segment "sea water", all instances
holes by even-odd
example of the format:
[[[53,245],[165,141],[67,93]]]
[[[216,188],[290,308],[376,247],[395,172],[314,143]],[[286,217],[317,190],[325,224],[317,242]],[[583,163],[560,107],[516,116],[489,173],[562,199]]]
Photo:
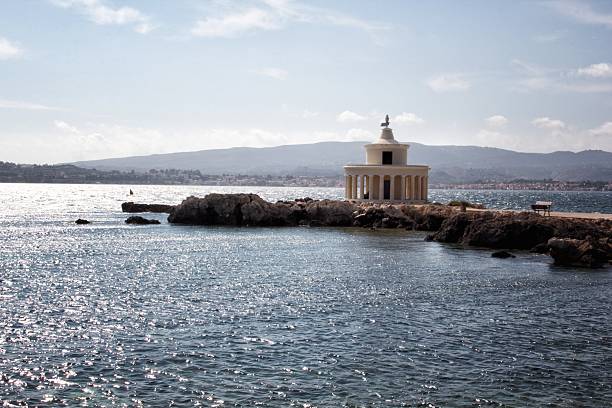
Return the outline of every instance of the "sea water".
[[[227,406],[585,406],[599,407],[612,405],[612,271],[553,267],[549,257],[516,251],[517,259],[492,259],[488,250],[467,249],[423,240],[423,233],[349,228],[255,228],[169,226],[163,214],[147,214],[163,222],[157,226],[125,226],[119,203],[129,199],[140,202],[175,203],[190,194],[202,195],[208,192],[256,192],[270,200],[309,196],[338,198],[343,191],[333,189],[136,186],[130,198],[127,186],[0,184],[0,402],[37,406],[80,405]],[[570,193],[591,204],[601,196],[590,193]],[[87,218],[92,224],[78,227],[76,218]]]

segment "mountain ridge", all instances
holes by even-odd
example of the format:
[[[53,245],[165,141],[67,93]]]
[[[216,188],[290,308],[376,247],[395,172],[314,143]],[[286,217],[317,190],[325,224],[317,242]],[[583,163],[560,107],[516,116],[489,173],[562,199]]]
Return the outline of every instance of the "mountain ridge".
[[[320,142],[316,143],[257,148],[253,147],[239,147],[125,157],[73,162],[76,166],[101,170],[122,170],[147,171],[151,169],[169,169],[198,170],[205,174],[245,174],[260,175],[264,174],[279,175],[283,174],[300,175],[339,175],[343,173],[342,166],[351,163],[363,163],[365,154],[363,146],[369,142]],[[612,153],[601,150],[586,150],[579,152],[559,151],[548,153],[529,153],[491,147],[443,145],[439,146],[409,143],[408,164],[425,164],[431,167],[431,180],[437,182],[503,181],[520,178],[531,179],[550,179],[562,181],[576,181],[587,180],[612,181]]]

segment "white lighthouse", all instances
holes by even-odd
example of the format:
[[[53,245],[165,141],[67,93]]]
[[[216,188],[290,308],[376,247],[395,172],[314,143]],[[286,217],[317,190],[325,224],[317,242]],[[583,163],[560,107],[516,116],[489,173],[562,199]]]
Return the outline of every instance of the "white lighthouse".
[[[429,167],[425,165],[407,165],[407,155],[409,144],[400,143],[395,140],[392,130],[389,126],[389,119],[387,114],[386,121],[381,124],[383,128],[379,139],[372,143],[364,146],[366,151],[366,164],[349,164],[344,166],[345,174],[345,199],[384,201],[382,200],[418,203],[427,202],[428,190],[428,179]]]

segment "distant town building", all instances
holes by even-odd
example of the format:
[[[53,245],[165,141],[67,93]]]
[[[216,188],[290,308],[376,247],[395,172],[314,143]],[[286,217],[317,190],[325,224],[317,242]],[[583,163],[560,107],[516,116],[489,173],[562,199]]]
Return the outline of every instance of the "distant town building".
[[[407,165],[407,152],[410,145],[401,143],[395,140],[392,130],[389,126],[389,119],[387,114],[386,121],[381,124],[383,128],[379,139],[373,143],[365,145],[366,155],[366,164],[349,164],[344,166],[345,174],[345,197],[352,200],[399,201],[418,203],[426,202],[428,195],[428,183],[429,167],[425,165]]]

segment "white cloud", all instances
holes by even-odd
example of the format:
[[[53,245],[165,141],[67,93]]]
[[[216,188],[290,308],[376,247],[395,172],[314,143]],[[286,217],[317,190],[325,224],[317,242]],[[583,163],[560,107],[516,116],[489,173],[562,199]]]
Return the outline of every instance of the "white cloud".
[[[404,112],[399,115],[397,115],[394,119],[395,122],[401,123],[420,124],[424,123],[424,120],[415,114],[413,113]]]
[[[493,116],[486,118],[485,121],[488,126],[494,128],[500,128],[504,126],[509,122],[507,118],[505,116],[501,115],[493,115]]]
[[[359,29],[369,32],[384,31],[389,30],[390,26],[386,24],[380,23],[374,23],[364,20],[344,15],[333,14],[329,14],[329,12],[322,12],[322,20],[336,26],[342,26]]]
[[[54,120],[53,125],[57,131],[55,137],[46,137],[38,142],[40,150],[44,150],[46,145],[53,145],[52,151],[57,151],[58,161],[75,160],[81,160],[93,158],[102,158],[159,153],[165,153],[175,150],[171,147],[173,142],[161,132],[155,129],[151,129],[98,123],[88,123],[78,127],[61,120]]]
[[[197,21],[195,27],[190,31],[193,35],[201,37],[234,37],[251,31],[260,30],[276,30],[282,27],[279,17],[265,10],[255,8],[239,13],[226,15],[219,18],[207,18],[203,20]]]
[[[191,31],[194,36],[213,38],[218,37],[231,38],[258,31],[281,30],[291,23],[325,24],[337,26],[341,26],[358,29],[373,34],[390,29],[388,25],[369,21],[338,13],[322,8],[302,4],[296,1],[280,0],[263,0],[264,7],[251,7],[239,9],[234,8],[228,11],[204,18],[197,21]]]
[[[279,80],[286,80],[288,76],[288,72],[284,69],[276,68],[269,67],[254,71],[256,73],[260,75]]]
[[[446,74],[431,78],[427,81],[427,85],[435,92],[442,92],[465,91],[470,88],[470,83],[464,79],[464,76],[460,74]]]
[[[600,136],[612,136],[612,122],[605,122],[605,123],[598,127],[594,129],[589,130],[589,133],[593,135]]]
[[[521,139],[496,130],[482,129],[477,132],[474,139],[476,145],[487,147],[499,147],[513,149],[521,149]]]
[[[67,8],[71,8],[88,17],[89,20],[99,25],[132,25],[134,30],[141,34],[147,34],[155,28],[151,23],[151,18],[137,9],[126,6],[115,8],[106,5],[103,0],[51,0],[52,3],[60,7]]]
[[[535,126],[539,128],[553,130],[559,130],[565,128],[566,124],[562,121],[557,119],[552,119],[548,117],[541,117],[534,119],[531,123]]]
[[[16,58],[22,54],[22,50],[17,45],[5,38],[0,37],[0,60]]]
[[[11,109],[34,110],[62,110],[59,108],[44,105],[27,102],[22,101],[6,100],[0,100],[0,109]]]
[[[593,64],[587,67],[581,68],[577,71],[579,75],[598,78],[608,78],[612,77],[612,64],[606,63],[599,63],[597,64]]]
[[[362,129],[358,128],[352,128],[347,131],[346,136],[344,139],[346,141],[365,141],[369,140],[374,139],[374,137],[373,133],[367,130]]]
[[[595,64],[585,68],[575,69],[557,69],[544,67],[531,64],[518,60],[513,60],[512,65],[521,77],[515,82],[515,89],[521,91],[540,91],[547,90],[557,92],[596,93],[605,93],[612,92],[612,82],[598,81],[597,78],[605,78],[607,74],[607,67],[603,66],[605,63],[599,64]]]
[[[72,126],[65,122],[60,120],[56,120],[53,122],[54,126],[58,129],[69,133],[78,134],[80,133],[78,129],[76,127]]]
[[[337,121],[340,122],[349,122],[362,121],[367,119],[367,117],[351,111],[346,110],[348,111],[344,111],[337,116]]]
[[[567,0],[561,0],[559,1],[552,1],[545,3],[555,11],[561,14],[572,18],[578,22],[595,25],[602,25],[608,27],[612,27],[612,14],[607,14],[593,10],[587,2],[580,1],[582,2]]]

